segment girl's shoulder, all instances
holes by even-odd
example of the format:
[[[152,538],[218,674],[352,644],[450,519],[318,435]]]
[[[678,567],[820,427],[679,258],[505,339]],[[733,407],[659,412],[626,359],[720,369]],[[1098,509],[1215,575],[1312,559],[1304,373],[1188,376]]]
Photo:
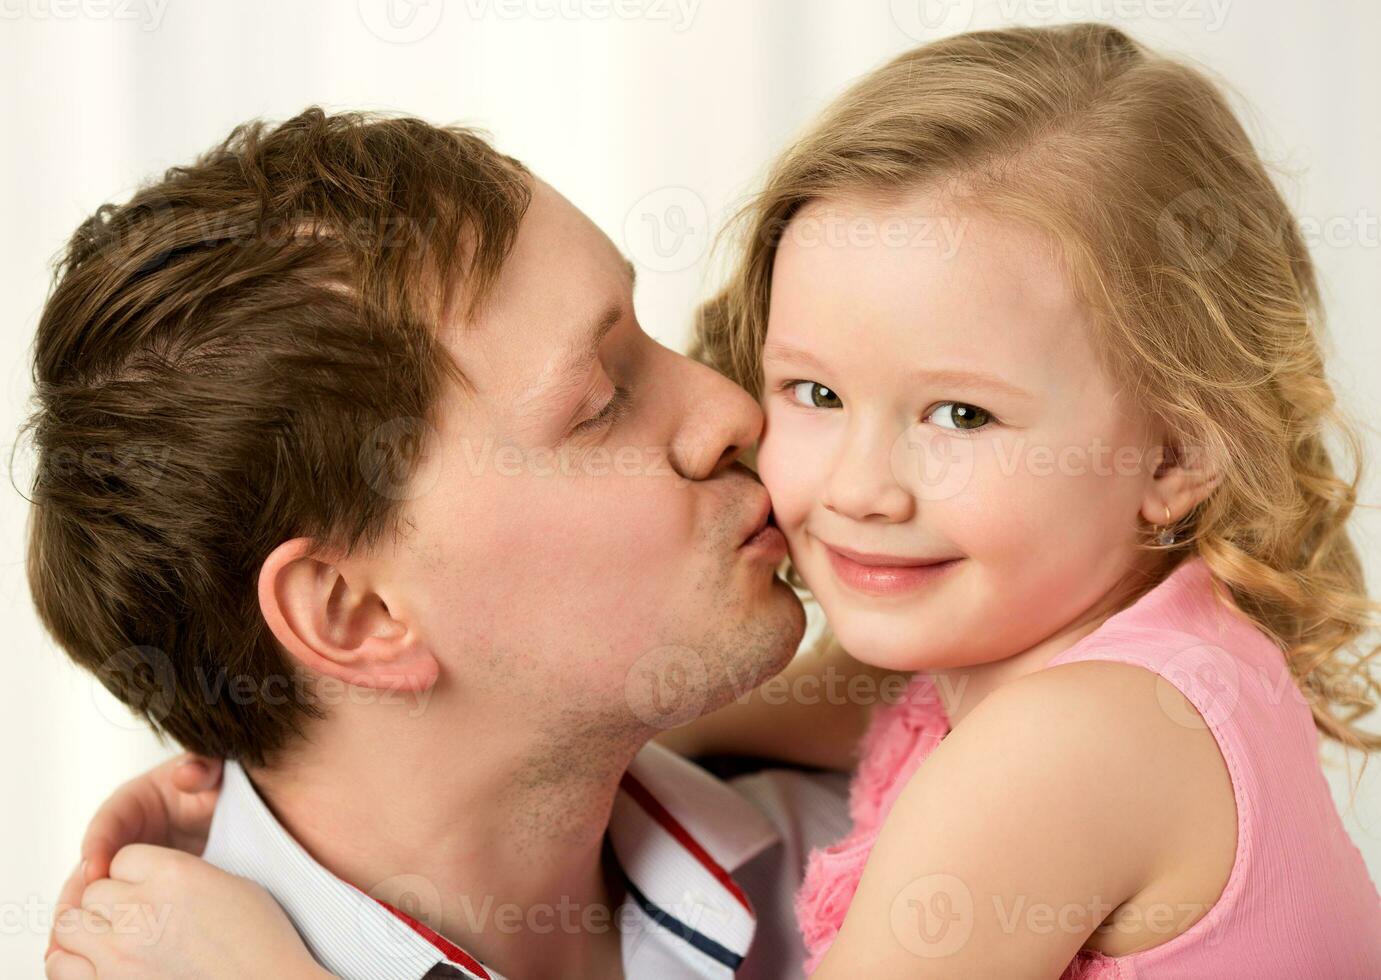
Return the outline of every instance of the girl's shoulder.
[[[1018,719],[1061,712],[1064,718],[1051,722],[1055,743],[1071,751],[1086,745],[1083,784],[1087,807],[1078,817],[1081,826],[1098,823],[1110,842],[1121,841],[1125,866],[1134,869],[1133,891],[1111,910],[1106,926],[1089,938],[1082,948],[1115,957],[1160,945],[1185,932],[1209,912],[1226,892],[1239,862],[1239,803],[1229,762],[1221,740],[1223,718],[1213,716],[1215,701],[1200,696],[1198,682],[1187,681],[1185,676],[1203,676],[1203,665],[1219,666],[1227,651],[1176,644],[1173,649],[1197,651],[1180,660],[1193,663],[1182,677],[1159,661],[1080,659],[1038,671],[1010,689],[1008,704],[993,704],[994,713],[1006,711]],[[1012,724],[1012,720],[993,719],[992,727]]]
[[[1205,859],[1204,843],[1224,843],[1229,867],[1235,833],[1235,802],[1229,771],[1211,726],[1182,689],[1163,674],[1130,661],[1090,659],[1050,666],[1012,681],[988,695],[950,732],[928,762],[950,767],[989,767],[998,759],[1003,781],[1014,779],[1027,795],[1021,803],[1051,822],[1070,820],[1102,837],[1106,853],[1136,869],[1134,883],[1139,887],[1193,854]]]
[[[952,966],[981,972],[995,965],[964,956],[989,947],[1028,964],[1044,964],[1056,976],[1082,948],[1113,954],[1159,944],[1191,926],[1195,916],[1173,916],[1170,935],[1157,935],[1146,930],[1165,927],[1164,916],[1145,915],[1147,904],[1211,907],[1228,878],[1235,837],[1233,793],[1210,731],[1179,724],[1153,674],[1126,664],[1089,660],[1041,670],[1012,681],[987,695],[942,739],[906,781],[879,834],[858,892],[859,909],[894,910],[898,894],[941,887],[946,908],[963,908],[973,934]],[[1094,929],[1132,913],[1137,921],[1098,933]],[[852,949],[867,947],[866,926],[855,926]]]

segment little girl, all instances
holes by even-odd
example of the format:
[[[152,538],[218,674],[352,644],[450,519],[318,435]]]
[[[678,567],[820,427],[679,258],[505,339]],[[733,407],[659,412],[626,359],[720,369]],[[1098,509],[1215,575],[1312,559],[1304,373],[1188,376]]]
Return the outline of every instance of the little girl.
[[[1371,751],[1381,740],[1349,724],[1375,700],[1366,654],[1348,660],[1372,609],[1345,524],[1356,494],[1325,450],[1325,424],[1338,421],[1315,334],[1321,319],[1314,271],[1295,222],[1223,97],[1201,73],[1148,51],[1111,26],[1084,25],[962,34],[907,53],[856,84],[779,163],[746,213],[745,256],[725,291],[701,312],[696,353],[761,397],[767,422],[756,460],[798,571],[844,650],[874,666],[917,672],[905,703],[878,712],[864,741],[850,801],[854,830],[838,845],[812,855],[797,906],[815,977],[1381,977],[1381,901],[1334,808],[1317,759],[1316,733]]]
[[[863,740],[851,798],[852,832],[811,859],[797,905],[814,977],[1357,978],[1381,976],[1381,901],[1340,821],[1318,764],[1318,734],[1370,752],[1381,742],[1352,724],[1376,699],[1363,639],[1374,612],[1346,526],[1357,484],[1337,474],[1325,444],[1326,426],[1341,424],[1321,365],[1316,277],[1297,225],[1221,94],[1198,72],[1149,52],[1112,27],[1087,24],[961,34],[907,53],[856,84],[778,164],[746,215],[745,254],[727,289],[701,311],[695,353],[761,397],[767,422],[756,460],[790,547],[790,567],[820,602],[837,646],[873,666],[915,674],[904,700],[878,709]],[[837,753],[814,722],[793,735],[796,760]],[[718,748],[761,748],[720,723]]]

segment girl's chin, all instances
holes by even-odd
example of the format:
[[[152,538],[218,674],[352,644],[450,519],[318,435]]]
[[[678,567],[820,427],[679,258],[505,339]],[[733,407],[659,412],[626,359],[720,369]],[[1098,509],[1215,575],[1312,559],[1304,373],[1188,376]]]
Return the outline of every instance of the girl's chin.
[[[934,648],[924,641],[924,635],[934,635],[930,629],[902,630],[896,622],[890,625],[885,623],[851,624],[847,621],[847,614],[836,621],[826,610],[826,622],[845,651],[856,660],[881,669],[904,672],[924,671],[942,666],[946,651]],[[915,637],[914,642],[907,642],[907,637]]]

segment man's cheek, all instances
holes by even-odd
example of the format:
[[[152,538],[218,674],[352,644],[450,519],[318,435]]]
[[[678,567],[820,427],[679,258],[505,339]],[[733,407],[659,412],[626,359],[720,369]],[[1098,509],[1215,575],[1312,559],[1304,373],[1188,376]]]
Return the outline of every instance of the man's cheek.
[[[582,561],[600,569],[600,581],[613,576],[618,585],[610,584],[612,590],[622,592],[635,587],[640,578],[658,576],[664,571],[683,567],[691,557],[697,543],[695,488],[676,485],[670,480],[644,474],[586,486],[584,505],[568,514],[567,544],[584,553]]]

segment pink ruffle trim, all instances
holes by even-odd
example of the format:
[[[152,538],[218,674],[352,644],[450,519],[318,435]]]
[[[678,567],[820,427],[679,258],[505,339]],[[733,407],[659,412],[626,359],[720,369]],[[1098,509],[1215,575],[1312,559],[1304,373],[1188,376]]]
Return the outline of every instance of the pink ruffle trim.
[[[949,723],[929,675],[916,673],[900,702],[877,709],[860,746],[860,763],[850,787],[849,811],[854,826],[841,841],[822,849],[814,849],[808,857],[804,879],[795,899],[795,911],[808,954],[805,970],[812,973],[832,944],[852,900],[873,845],[891,807],[917,768],[949,730]]]

